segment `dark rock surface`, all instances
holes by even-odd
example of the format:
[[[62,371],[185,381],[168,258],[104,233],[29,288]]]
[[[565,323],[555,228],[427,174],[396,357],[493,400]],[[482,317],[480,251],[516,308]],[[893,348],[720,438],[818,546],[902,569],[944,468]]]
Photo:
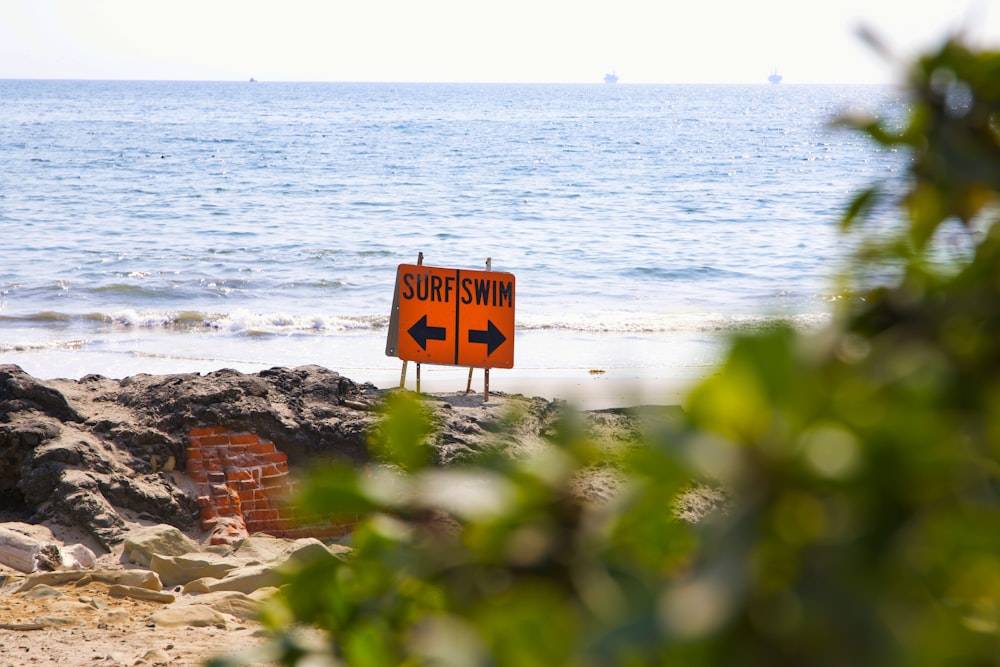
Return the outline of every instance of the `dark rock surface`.
[[[320,455],[360,462],[366,458],[366,433],[376,416],[372,410],[381,393],[370,385],[359,385],[333,371],[316,366],[272,369],[251,375],[225,369],[209,374],[139,375],[119,380],[93,375],[76,380],[39,381],[13,365],[0,365],[0,507],[6,520],[51,521],[83,528],[107,548],[124,540],[126,519],[157,521],[188,531],[196,525],[197,509],[193,494],[178,481],[179,475],[155,468],[173,457],[177,471],[184,470],[188,432],[195,427],[220,424],[233,431],[250,431],[270,440],[295,463]]]
[[[250,375],[227,369],[205,374],[137,375],[118,380],[92,374],[79,379],[37,380],[15,365],[0,365],[0,521],[48,522],[80,528],[108,549],[125,539],[128,527],[143,522],[168,524],[184,531],[197,532],[196,491],[184,475],[190,429],[218,425],[235,432],[250,432],[273,442],[287,457],[291,471],[319,457],[357,463],[369,461],[368,439],[382,420],[378,407],[387,393],[371,385],[359,384],[320,366],[269,369]],[[450,464],[485,450],[501,450],[517,457],[544,446],[565,411],[562,402],[495,393],[487,404],[480,395],[437,395],[424,397],[436,431],[430,436],[438,464]],[[635,425],[625,413],[609,411],[587,414],[589,428],[609,442],[629,436]]]

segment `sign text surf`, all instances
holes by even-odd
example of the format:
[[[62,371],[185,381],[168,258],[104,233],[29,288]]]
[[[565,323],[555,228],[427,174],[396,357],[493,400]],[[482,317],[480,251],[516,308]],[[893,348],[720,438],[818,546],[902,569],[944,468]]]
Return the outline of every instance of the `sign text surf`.
[[[397,270],[395,294],[386,354],[408,361],[436,364],[486,368],[513,368],[514,334],[515,278],[509,273],[403,264]]]

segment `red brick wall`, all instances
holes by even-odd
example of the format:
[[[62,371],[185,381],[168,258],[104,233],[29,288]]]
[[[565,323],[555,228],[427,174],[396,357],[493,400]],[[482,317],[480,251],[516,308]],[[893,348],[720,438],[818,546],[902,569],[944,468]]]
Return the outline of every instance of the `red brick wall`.
[[[202,529],[212,533],[211,543],[230,543],[259,531],[278,537],[295,538],[309,536],[320,538],[340,537],[353,529],[357,517],[342,517],[305,524],[296,520],[291,509],[284,502],[292,487],[286,454],[278,450],[273,443],[252,433],[233,432],[221,426],[193,428],[189,433],[186,471],[198,487],[199,495],[197,499]]]

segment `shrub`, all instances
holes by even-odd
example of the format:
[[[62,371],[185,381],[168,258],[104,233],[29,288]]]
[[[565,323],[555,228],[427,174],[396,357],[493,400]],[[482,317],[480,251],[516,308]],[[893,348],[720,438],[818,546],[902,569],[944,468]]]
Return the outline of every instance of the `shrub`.
[[[721,370],[690,392],[683,419],[652,430],[618,462],[629,480],[614,502],[587,504],[573,494],[572,481],[601,455],[571,427],[560,431],[549,450],[527,460],[494,457],[445,469],[431,466],[424,447],[428,426],[418,407],[400,398],[377,449],[400,473],[326,470],[308,482],[301,497],[311,512],[366,512],[351,559],[307,565],[293,573],[265,617],[281,639],[284,664],[295,664],[305,654],[288,628],[302,622],[327,631],[322,655],[332,664],[367,665],[845,665],[996,664],[1000,610],[1000,230],[994,225],[1000,180],[1000,53],[972,50],[954,38],[913,64],[908,83],[910,114],[898,129],[876,119],[842,119],[877,142],[911,155],[896,230],[884,230],[872,214],[899,188],[877,182],[847,205],[844,231],[865,238],[845,283],[850,289],[829,328],[809,335],[783,327],[734,338]],[[726,491],[726,507],[691,523],[677,519],[677,499],[699,483]],[[965,250],[943,254],[940,236],[953,226],[961,230]],[[895,276],[887,285],[867,282],[879,275]]]

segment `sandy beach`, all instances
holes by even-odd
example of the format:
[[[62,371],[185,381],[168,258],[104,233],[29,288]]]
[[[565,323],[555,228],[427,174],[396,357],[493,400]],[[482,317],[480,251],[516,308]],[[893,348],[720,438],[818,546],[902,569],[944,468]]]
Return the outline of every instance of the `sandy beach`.
[[[40,584],[22,593],[16,591],[33,577],[0,564],[0,664],[4,667],[98,665],[102,666],[163,665],[194,667],[213,656],[260,651],[266,642],[261,626],[248,615],[219,614],[208,616],[196,616],[183,610],[178,620],[154,622],[155,615],[170,606],[164,602],[112,594],[112,584],[94,580],[81,570],[79,578],[62,585]],[[36,528],[49,528],[60,544],[88,543],[100,554],[101,548],[78,531],[54,523]],[[103,571],[134,571],[124,562],[122,547],[100,555],[93,569]],[[268,665],[266,658],[248,664]]]
[[[688,391],[711,370],[703,368],[672,369],[668,374],[658,369],[580,369],[533,370],[530,374],[495,369],[490,372],[490,386],[493,391],[565,401],[581,409],[596,410],[644,405],[680,405]],[[431,394],[464,391],[468,383],[468,371],[459,368],[424,365],[421,371],[421,390]],[[399,387],[400,370],[392,370],[372,374],[374,384],[381,388]],[[481,395],[484,388],[484,370],[475,369],[472,374],[471,391]],[[406,389],[416,390],[416,365],[411,363],[407,366]]]

